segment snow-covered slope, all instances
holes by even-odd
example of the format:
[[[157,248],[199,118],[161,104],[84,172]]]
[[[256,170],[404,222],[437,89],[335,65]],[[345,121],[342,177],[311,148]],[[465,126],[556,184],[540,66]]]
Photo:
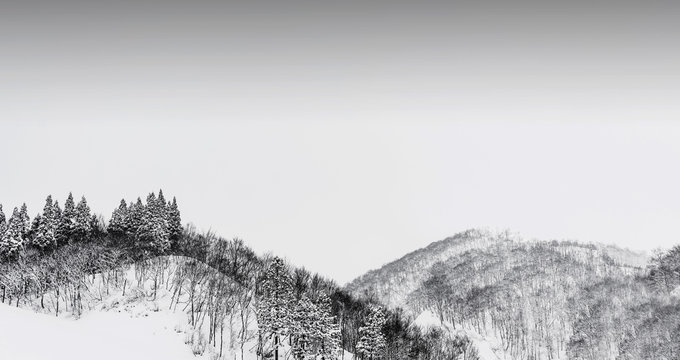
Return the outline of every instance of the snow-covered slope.
[[[441,328],[451,335],[463,335],[470,339],[477,352],[478,360],[512,360],[511,356],[505,352],[500,340],[489,334],[481,335],[478,332],[471,328],[453,330],[453,325],[447,322],[442,324],[435,314],[426,309],[415,318],[414,324],[424,330],[431,328]]]
[[[433,265],[453,258],[468,251],[487,248],[495,244],[517,242],[529,244],[549,244],[559,251],[579,261],[588,262],[594,260],[603,261],[605,257],[629,273],[645,266],[649,257],[644,253],[640,253],[610,245],[594,244],[585,244],[572,241],[525,241],[516,234],[509,232],[496,233],[482,229],[470,229],[440,241],[434,242],[426,247],[414,251],[377,269],[372,270],[348,283],[345,287],[352,294],[359,297],[369,294],[391,308],[401,307],[408,309],[406,302],[409,295],[420,286],[422,282],[429,276],[429,272]]]
[[[194,286],[194,294],[202,293],[202,287],[207,286],[208,276],[193,282],[178,282],[177,274],[187,270],[187,266],[194,260],[178,257],[154,259],[155,264],[146,264],[147,270],[135,265],[120,275],[114,286],[111,273],[97,275],[89,279],[82,291],[83,311],[80,315],[65,311],[63,298],[59,317],[55,316],[54,306],[55,302],[54,293],[46,293],[44,309],[36,303],[21,304],[24,309],[0,303],[0,360],[57,360],[61,359],[78,360],[181,360],[216,359],[222,347],[222,359],[241,359],[240,345],[237,338],[241,328],[240,321],[235,320],[241,313],[238,303],[232,310],[234,316],[231,322],[224,325],[223,347],[218,339],[214,345],[207,343],[209,327],[208,315],[201,314],[200,310],[194,311],[194,326],[190,322],[192,318],[188,312],[189,296],[193,291],[188,286]],[[253,313],[249,312],[247,323],[248,340],[244,344],[243,360],[255,360],[255,343],[252,335],[257,327]],[[154,276],[165,280],[154,286]],[[230,321],[228,316],[223,320]]]
[[[448,238],[431,244],[426,247],[412,252],[378,269],[370,271],[346,285],[346,289],[356,296],[360,297],[368,293],[374,296],[384,304],[391,308],[404,307],[404,302],[409,294],[414,291],[427,276],[432,265],[456,255],[472,249],[487,247],[491,244],[509,239],[510,235],[506,233],[494,234],[485,230],[471,229]]]
[[[0,303],[0,359],[25,360],[47,360],[51,359],[88,360],[197,360],[190,347],[184,343],[184,334],[174,330],[179,319],[166,311],[140,313],[136,317],[129,313],[116,308],[109,311],[95,311],[87,313],[79,320],[56,317],[6,305]]]

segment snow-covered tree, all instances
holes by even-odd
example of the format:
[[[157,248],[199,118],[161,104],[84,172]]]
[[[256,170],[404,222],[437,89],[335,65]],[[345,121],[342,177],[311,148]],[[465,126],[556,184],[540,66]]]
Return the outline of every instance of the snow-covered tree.
[[[38,214],[34,219],[31,229],[31,244],[41,249],[44,249],[50,246],[56,246],[56,233],[58,225],[59,217],[57,217],[58,211],[55,207],[56,203],[53,203],[51,195],[46,198],[46,202],[43,211],[42,215]]]
[[[167,221],[169,221],[168,216],[168,205],[163,193],[162,189],[160,189],[159,192],[157,199],[157,202],[161,216]]]
[[[341,333],[340,325],[337,323],[335,318],[332,314],[331,299],[323,292],[317,302],[318,334],[318,354],[322,360],[336,359],[340,357],[342,350],[340,337]]]
[[[126,228],[125,220],[128,215],[128,209],[126,201],[122,199],[118,208],[113,211],[107,230],[110,234],[116,236],[120,236],[125,234]]]
[[[386,320],[384,311],[380,306],[372,305],[369,310],[369,313],[365,321],[363,326],[359,328],[359,340],[356,348],[357,354],[361,356],[362,359],[371,360],[381,358],[385,348],[386,344],[385,338],[382,329]]]
[[[75,205],[72,193],[69,193],[62,212],[58,232],[58,243],[66,243],[72,240],[74,236],[75,231],[76,211]]]
[[[3,211],[2,204],[0,204],[0,236],[1,238],[5,231],[7,226],[6,222],[6,218],[4,213]]]
[[[136,233],[138,242],[141,248],[156,253],[165,253],[170,247],[170,237],[167,222],[164,216],[159,202],[154,193],[151,193],[147,198],[147,203],[142,214],[142,222]]]
[[[73,236],[77,239],[82,241],[88,239],[91,234],[92,228],[92,223],[91,218],[90,209],[84,196],[83,196],[77,206],[75,210],[75,218],[73,230]]]
[[[0,241],[0,253],[8,257],[13,257],[24,248],[24,239],[22,235],[23,221],[20,211],[15,207],[12,216],[11,216],[6,229]]]
[[[319,312],[317,306],[304,294],[300,299],[296,301],[291,316],[291,326],[292,350],[293,354],[296,359],[303,359],[314,356],[314,344],[315,340],[318,336],[320,327],[319,320]]]
[[[176,198],[173,197],[172,203],[168,207],[167,211],[168,225],[168,229],[171,241],[175,243],[181,238],[183,229],[182,226],[180,212],[178,208]]]
[[[62,214],[63,212],[60,206],[58,201],[55,200],[53,204],[52,211],[52,215],[54,223],[55,231],[55,241],[57,246],[58,246],[63,243],[61,239],[60,241],[60,231],[62,223]]]
[[[275,257],[269,267],[265,275],[261,285],[262,293],[258,308],[258,324],[260,332],[264,339],[265,343],[271,340],[271,345],[273,348],[275,360],[279,360],[279,348],[283,346],[283,340],[290,334],[293,308],[293,292],[290,275],[282,259]]]
[[[144,214],[144,205],[142,202],[141,198],[138,197],[137,201],[130,204],[129,208],[126,214],[124,222],[124,227],[129,238],[134,239],[136,235],[138,229],[141,225],[143,220]]]
[[[25,203],[23,203],[20,209],[19,214],[19,223],[20,231],[22,238],[26,238],[30,230],[31,223],[30,222],[30,216],[29,218],[27,207]]]
[[[32,245],[42,250],[54,245],[56,241],[54,230],[55,230],[54,226],[49,219],[44,216],[38,214],[34,219],[32,227]]]
[[[42,216],[50,221],[54,223],[56,219],[55,218],[54,203],[51,195],[48,195],[43,210]]]
[[[147,196],[146,201],[146,207],[149,212],[152,216],[156,216],[158,213],[158,207],[157,200],[155,195],[156,194],[152,192]]]

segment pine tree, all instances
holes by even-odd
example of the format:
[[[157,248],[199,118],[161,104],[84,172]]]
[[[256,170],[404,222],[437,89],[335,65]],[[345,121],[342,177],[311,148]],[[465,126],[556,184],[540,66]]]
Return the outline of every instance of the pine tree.
[[[147,203],[142,214],[142,220],[136,234],[138,242],[139,248],[151,253],[162,254],[169,250],[170,246],[170,240],[166,222],[161,213],[158,201],[152,192],[147,198]]]
[[[47,199],[46,197],[46,202],[44,207],[42,216],[48,221],[56,225],[55,222],[54,206],[53,201],[51,195],[48,195]]]
[[[8,223],[7,228],[0,241],[0,252],[7,257],[12,257],[17,255],[24,247],[24,239],[22,235],[23,221],[20,211],[15,207],[13,213]]]
[[[29,244],[35,245],[35,241],[37,236],[38,236],[38,231],[40,227],[40,225],[43,221],[42,216],[41,214],[37,214],[33,219],[27,238]]]
[[[156,217],[158,214],[158,207],[157,200],[155,195],[156,194],[152,192],[147,196],[146,203],[146,208],[148,212],[148,215],[152,217]]]
[[[6,218],[4,213],[3,211],[2,204],[0,204],[0,238],[1,238],[5,231],[7,226],[6,222]]]
[[[72,193],[69,193],[68,197],[65,203],[63,211],[61,216],[59,228],[58,233],[58,243],[64,243],[72,241],[74,237],[75,230],[76,212],[75,205]]]
[[[160,189],[159,192],[157,199],[157,203],[160,211],[161,216],[167,221],[169,221],[168,216],[168,205],[164,196],[162,189]]]
[[[85,197],[83,196],[77,206],[75,210],[75,216],[74,221],[73,234],[74,238],[80,240],[80,241],[88,239],[91,234],[92,230],[91,224],[91,218],[90,209],[88,205]]]
[[[340,326],[332,314],[331,299],[323,292],[318,301],[317,307],[318,309],[318,325],[319,349],[318,354],[322,360],[335,359],[339,358],[342,350],[341,345],[341,331]]]
[[[52,208],[51,215],[53,220],[53,224],[55,237],[55,246],[59,246],[61,244],[60,237],[60,231],[62,219],[62,210],[58,202],[59,201],[54,201]]]
[[[176,199],[174,196],[172,202],[169,206],[168,209],[167,219],[168,217],[168,228],[170,239],[173,244],[180,240],[182,235],[183,230],[181,220],[180,212],[177,205]]]
[[[385,338],[382,329],[386,321],[384,312],[382,308],[376,305],[372,305],[369,310],[369,313],[364,324],[359,330],[359,340],[356,347],[358,356],[359,354],[363,359],[370,360],[381,358],[386,346]]]
[[[32,239],[32,245],[42,250],[54,245],[56,241],[54,232],[55,228],[48,218],[39,214],[35,218],[33,222],[32,231],[33,236]]]
[[[115,236],[121,236],[125,234],[126,228],[125,224],[125,220],[128,215],[128,209],[126,201],[122,199],[118,208],[113,211],[111,219],[107,228],[108,233]]]
[[[19,212],[19,223],[20,231],[22,238],[26,238],[30,230],[31,225],[30,218],[28,214],[28,212],[27,207],[25,203],[23,203]]]
[[[32,228],[32,244],[40,249],[44,249],[50,246],[56,246],[57,240],[57,231],[60,219],[59,215],[60,211],[58,208],[58,204],[53,202],[51,195],[48,195],[43,210],[42,216],[38,215],[34,220]]]
[[[295,304],[291,319],[291,337],[293,341],[292,348],[293,354],[296,359],[303,359],[314,356],[314,352],[313,345],[320,332],[320,316],[318,307],[304,294]]]
[[[262,282],[262,296],[258,308],[258,326],[261,333],[265,337],[265,341],[271,339],[274,350],[275,360],[279,360],[279,348],[283,346],[283,341],[285,337],[289,335],[291,329],[293,292],[291,279],[289,274],[282,259],[275,257],[269,267]]]
[[[127,233],[130,238],[135,238],[138,230],[142,223],[144,214],[144,205],[142,202],[141,198],[138,197],[137,201],[131,204],[125,221],[125,226]]]

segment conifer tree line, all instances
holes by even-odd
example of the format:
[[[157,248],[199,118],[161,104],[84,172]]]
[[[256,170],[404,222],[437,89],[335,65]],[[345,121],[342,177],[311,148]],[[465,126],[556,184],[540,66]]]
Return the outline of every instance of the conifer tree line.
[[[260,354],[272,353],[277,360],[282,356],[281,348],[289,345],[294,359],[338,359],[342,350],[340,339],[340,327],[335,317],[332,313],[331,301],[326,293],[310,294],[294,291],[292,279],[282,259],[276,257],[270,264],[261,283],[262,294],[258,306],[258,324],[260,332]]]
[[[354,354],[354,359],[367,360],[390,359],[419,359],[423,360],[448,359],[453,360],[460,359],[475,360],[476,356],[469,339],[464,336],[451,337],[441,331],[431,330],[423,331],[412,323],[412,319],[399,310],[389,310],[370,300],[353,298],[333,283],[299,268],[291,269],[282,259],[275,257],[265,265],[259,280],[257,315],[259,334],[257,354],[263,359],[310,359],[333,360],[343,358],[343,349]]]
[[[66,244],[95,241],[108,235],[143,254],[162,254],[168,252],[181,236],[183,229],[179,210],[175,197],[169,203],[165,199],[161,189],[156,197],[155,192],[148,195],[145,204],[139,198],[129,206],[122,199],[119,207],[114,210],[107,227],[102,218],[92,213],[85,197],[81,197],[77,205],[71,192],[66,199],[63,208],[49,195],[41,212],[37,213],[31,221],[25,202],[21,207],[15,207],[8,219],[0,203],[0,260],[15,260],[27,250],[33,249],[41,253],[52,251]]]
[[[9,260],[17,258],[27,249],[36,249],[42,252],[53,250],[62,245],[74,242],[89,241],[94,238],[99,237],[104,233],[103,223],[100,218],[92,214],[84,196],[76,205],[72,194],[70,192],[62,209],[58,202],[53,200],[51,195],[47,197],[42,212],[36,214],[32,221],[29,216],[27,207],[25,203],[19,208],[15,207],[11,216],[7,219],[0,204],[0,257]]]
[[[129,206],[123,198],[118,208],[113,211],[107,230],[110,235],[117,239],[122,239],[125,245],[140,251],[145,255],[152,254],[165,254],[179,241],[183,231],[180,214],[175,197],[171,202],[167,202],[161,189],[157,196],[153,192],[148,195],[144,204],[139,196],[135,202],[131,202]]]

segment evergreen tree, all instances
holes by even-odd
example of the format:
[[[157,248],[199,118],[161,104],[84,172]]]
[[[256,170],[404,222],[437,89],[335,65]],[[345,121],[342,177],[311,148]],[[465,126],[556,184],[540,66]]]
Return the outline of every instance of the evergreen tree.
[[[60,206],[58,201],[54,201],[52,209],[52,215],[55,237],[55,246],[61,245],[60,235],[60,231],[62,220],[62,210]]]
[[[159,192],[157,199],[157,203],[159,208],[160,215],[167,221],[165,222],[169,222],[168,213],[168,205],[164,196],[162,189],[160,189]]]
[[[39,214],[35,218],[33,223],[32,232],[32,245],[42,250],[44,250],[51,246],[55,246],[56,240],[55,234],[54,232],[55,228],[53,224],[49,219]]]
[[[40,227],[40,225],[43,221],[42,216],[41,214],[37,214],[33,219],[30,229],[26,238],[28,243],[34,245],[35,240],[38,234],[38,230]]]
[[[15,207],[13,213],[8,223],[7,228],[0,241],[0,252],[7,257],[12,257],[17,255],[24,247],[24,239],[22,235],[23,221],[20,211]]]
[[[386,346],[385,338],[382,329],[386,321],[384,312],[382,308],[376,305],[372,305],[369,310],[369,314],[365,321],[363,326],[359,328],[359,341],[356,347],[357,354],[363,358],[361,359],[371,360],[381,358]]]
[[[72,193],[69,193],[68,197],[65,203],[60,222],[58,233],[58,239],[59,243],[65,243],[70,241],[73,239],[75,231],[76,213],[75,205]]]
[[[300,299],[296,301],[291,318],[291,337],[293,341],[292,346],[293,355],[297,359],[303,359],[314,356],[313,344],[315,339],[317,339],[320,332],[320,315],[317,306],[304,294]]]
[[[128,215],[128,209],[126,201],[122,199],[118,208],[113,211],[111,219],[108,226],[107,231],[111,234],[115,236],[121,236],[125,234],[126,229],[125,222]]]
[[[341,344],[341,331],[340,326],[332,314],[331,299],[324,293],[322,293],[318,301],[317,307],[318,309],[318,327],[319,347],[318,354],[321,358],[321,360],[337,359],[342,351]]]
[[[47,199],[46,197],[46,202],[44,207],[43,210],[42,216],[48,221],[52,223],[52,224],[56,226],[56,221],[55,217],[54,204],[51,195],[48,195]]]
[[[40,249],[44,249],[50,246],[56,246],[57,240],[57,231],[60,219],[59,215],[60,211],[58,208],[58,204],[53,202],[51,195],[48,195],[43,210],[42,216],[38,215],[34,220],[32,228],[32,244]]]
[[[4,213],[3,211],[2,204],[0,204],[0,236],[1,238],[5,231],[7,226],[6,222],[6,218]]]
[[[158,201],[153,192],[147,198],[147,203],[142,213],[142,220],[136,234],[138,245],[140,249],[152,253],[161,254],[166,252],[170,247],[170,240],[166,222],[162,215]]]
[[[262,282],[262,297],[259,303],[258,310],[258,327],[266,342],[271,339],[274,352],[275,360],[279,360],[279,348],[283,346],[283,341],[289,334],[291,329],[292,311],[293,291],[291,279],[289,274],[282,259],[275,257],[269,267]]]
[[[157,200],[155,195],[156,194],[152,192],[147,196],[146,203],[146,207],[148,214],[149,217],[156,217],[158,214],[158,207]]]
[[[145,245],[140,236],[142,232],[141,229],[144,223],[145,213],[145,207],[141,200],[138,196],[137,202],[131,203],[126,214],[124,225],[125,232],[129,246],[142,250]]]
[[[175,243],[180,240],[183,230],[181,220],[180,212],[177,205],[176,199],[174,196],[172,202],[169,206],[167,215],[168,221],[168,229],[171,242]]]
[[[19,222],[20,232],[23,239],[27,238],[28,232],[29,234],[31,224],[30,221],[30,216],[29,218],[27,207],[25,203],[23,203],[19,212]]]
[[[84,196],[83,196],[77,206],[75,210],[75,214],[73,231],[73,235],[75,239],[82,240],[88,239],[91,234],[92,230],[92,221],[90,211],[90,209]]]

